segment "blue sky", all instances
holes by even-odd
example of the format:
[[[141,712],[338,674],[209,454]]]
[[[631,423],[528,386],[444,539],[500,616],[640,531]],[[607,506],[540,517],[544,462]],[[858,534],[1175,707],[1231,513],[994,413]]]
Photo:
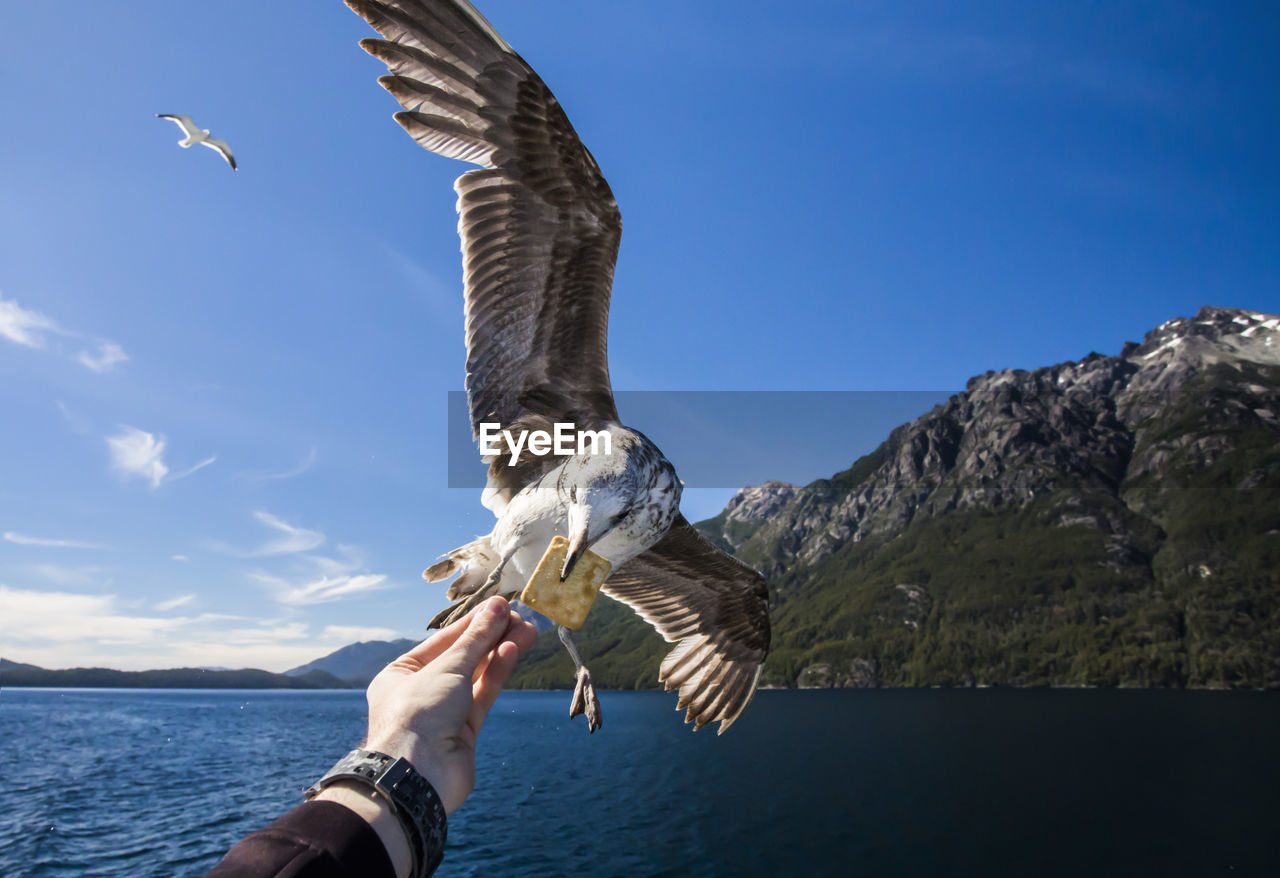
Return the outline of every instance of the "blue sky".
[[[462,387],[460,271],[452,181],[465,166],[423,152],[390,118],[396,104],[375,83],[383,68],[355,45],[369,29],[338,1],[0,3],[0,412],[0,655],[51,667],[294,666],[358,638],[416,636],[445,598],[418,575],[433,557],[491,527],[475,490],[447,488],[447,392]],[[985,369],[1041,366],[1104,351],[1206,303],[1280,312],[1279,17],[1271,4],[784,3],[535,3],[493,0],[480,8],[555,91],[609,179],[625,217],[609,348],[615,387],[632,390],[952,391]],[[874,442],[861,434],[779,455],[776,477],[805,482],[843,468]],[[242,168],[235,174],[211,150],[177,148],[178,129],[153,113],[186,113],[233,145]],[[732,492],[724,488],[688,492],[688,517],[713,515]]]

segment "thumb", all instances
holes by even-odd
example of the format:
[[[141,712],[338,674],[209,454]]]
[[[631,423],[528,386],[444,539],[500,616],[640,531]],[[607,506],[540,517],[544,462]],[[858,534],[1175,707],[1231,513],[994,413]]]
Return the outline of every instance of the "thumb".
[[[498,644],[506,633],[511,609],[504,598],[496,597],[488,600],[475,611],[466,628],[457,639],[440,657],[440,670],[471,678],[479,664]]]

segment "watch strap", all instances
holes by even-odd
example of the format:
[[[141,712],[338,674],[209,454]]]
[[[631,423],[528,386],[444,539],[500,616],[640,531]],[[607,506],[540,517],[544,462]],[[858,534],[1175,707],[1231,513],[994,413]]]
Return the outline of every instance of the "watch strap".
[[[412,878],[425,878],[433,873],[442,860],[447,834],[447,824],[444,806],[438,794],[427,780],[405,758],[397,758],[375,751],[356,749],[351,751],[304,793],[309,800],[326,787],[341,780],[352,780],[371,786],[386,799],[405,830],[413,856]]]

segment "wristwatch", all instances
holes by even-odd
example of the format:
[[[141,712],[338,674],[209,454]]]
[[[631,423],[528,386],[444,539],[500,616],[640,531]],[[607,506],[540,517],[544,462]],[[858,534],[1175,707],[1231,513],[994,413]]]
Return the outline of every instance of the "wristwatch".
[[[412,878],[425,878],[433,873],[442,860],[447,833],[445,808],[438,794],[427,780],[418,773],[406,759],[393,757],[376,751],[356,749],[347,754],[304,793],[308,800],[333,783],[342,780],[352,780],[371,786],[386,799],[405,830],[413,857]]]

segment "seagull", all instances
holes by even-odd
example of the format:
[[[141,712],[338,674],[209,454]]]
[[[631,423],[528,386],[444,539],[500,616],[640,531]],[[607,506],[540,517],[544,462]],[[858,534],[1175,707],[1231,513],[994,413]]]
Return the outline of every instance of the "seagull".
[[[446,594],[453,603],[430,622],[432,628],[450,623],[493,594],[516,598],[556,536],[568,539],[561,582],[589,550],[611,564],[600,590],[636,611],[674,646],[661,663],[658,680],[679,693],[677,706],[696,730],[718,720],[721,734],[739,718],[755,693],[770,641],[767,586],[758,572],[712,546],[679,512],[681,484],[671,463],[645,434],[621,423],[611,388],[606,350],[611,285],[621,234],[621,214],[603,174],[546,84],[466,0],[346,0],[384,39],[366,38],[359,45],[390,68],[379,81],[405,108],[393,117],[423,148],[479,166],[456,179],[464,272],[466,387],[474,437],[480,438],[482,424],[499,424],[514,436],[564,424],[609,434],[609,453],[491,455],[482,502],[498,519],[490,533],[447,553],[423,573],[433,583],[456,575]],[[570,717],[585,713],[591,733],[603,722],[598,695],[565,625],[557,630],[576,667]]]
[[[227,143],[220,139],[211,137],[209,130],[199,128],[190,116],[178,114],[156,114],[156,118],[169,119],[179,126],[185,137],[177,143],[185,149],[195,144],[200,144],[215,150],[224,158],[234,171],[237,167],[236,161]]]

